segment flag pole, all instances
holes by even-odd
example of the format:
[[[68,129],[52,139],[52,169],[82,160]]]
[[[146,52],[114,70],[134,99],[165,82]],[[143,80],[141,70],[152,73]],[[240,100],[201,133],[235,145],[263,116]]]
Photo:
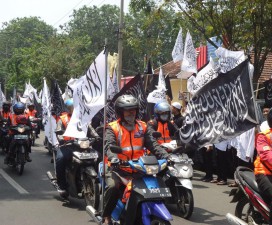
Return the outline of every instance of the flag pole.
[[[105,87],[104,94],[104,106],[105,104],[104,111],[104,118],[103,135],[103,139],[104,141],[105,139],[105,130],[107,121],[106,117],[107,113],[106,115],[107,109],[106,111],[107,97],[107,87],[108,69],[108,53],[107,38],[105,38],[105,45],[104,49],[105,59],[105,78],[104,89]],[[102,185],[101,183],[102,189],[101,207],[102,213],[104,209],[104,193],[105,175],[106,171],[104,170],[106,169],[105,162],[105,148],[104,150],[105,144],[103,140],[103,168],[102,179]]]

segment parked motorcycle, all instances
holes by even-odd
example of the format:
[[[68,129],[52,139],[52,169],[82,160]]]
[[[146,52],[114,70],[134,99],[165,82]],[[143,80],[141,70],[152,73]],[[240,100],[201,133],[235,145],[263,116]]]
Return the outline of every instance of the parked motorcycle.
[[[161,144],[171,155],[168,161],[167,169],[163,177],[165,183],[170,189],[172,197],[167,200],[166,203],[171,204],[176,204],[178,209],[179,214],[182,218],[189,219],[193,213],[194,205],[194,200],[192,191],[193,187],[192,184],[191,179],[193,175],[193,166],[192,168],[193,163],[192,159],[190,159],[186,153],[181,153],[183,148],[179,148],[176,141],[172,140],[171,142]]]
[[[66,178],[68,185],[68,191],[70,196],[76,198],[84,198],[87,205],[91,205],[94,207],[98,207],[99,201],[99,186],[97,180],[97,174],[96,170],[97,166],[98,152],[91,147],[91,146],[95,139],[86,138],[82,139],[76,139],[67,144],[72,144],[76,151],[74,151],[71,163],[66,168]],[[55,178],[49,170],[47,173],[47,175],[55,188],[58,188],[56,177]]]
[[[28,149],[31,147],[30,138],[31,127],[27,125],[27,119],[26,117],[22,115],[23,116],[18,116],[16,120],[17,124],[18,125],[11,126],[10,129],[12,133],[11,138],[9,157],[9,163],[8,165],[16,168],[19,175],[22,175],[24,170],[24,166],[27,161],[26,158],[27,160]]]
[[[30,120],[32,129],[31,136],[32,145],[34,146],[35,144],[36,137],[38,129],[39,124],[41,120],[40,118],[35,118],[37,117],[30,116],[29,118]]]
[[[236,172],[235,170],[234,177],[235,181],[238,185],[238,188],[232,189],[229,196],[233,196],[232,202],[237,202],[235,210],[235,216],[249,224],[263,224],[268,223],[269,219],[269,214],[270,210],[268,205],[261,196],[259,191],[258,186],[255,180],[255,176],[252,170],[246,167],[237,167]]]
[[[170,190],[165,185],[162,179],[156,176],[158,173],[166,168],[167,164],[167,160],[157,160],[155,156],[143,156],[138,160],[118,161],[115,166],[127,166],[143,174],[142,178],[128,179],[122,179],[124,185],[126,186],[132,181],[131,190],[129,198],[124,204],[120,198],[112,214],[112,218],[115,225],[148,225],[152,224],[169,225],[172,217],[164,204],[164,199],[171,197]],[[93,206],[87,206],[86,209],[95,222],[99,224],[103,221],[101,215]],[[111,151],[117,154],[122,154],[122,148],[115,146],[111,146]]]
[[[7,140],[6,138],[8,134],[9,129],[8,124],[8,120],[6,119],[2,119],[0,122],[0,146],[2,150],[2,151],[3,154],[7,153]]]

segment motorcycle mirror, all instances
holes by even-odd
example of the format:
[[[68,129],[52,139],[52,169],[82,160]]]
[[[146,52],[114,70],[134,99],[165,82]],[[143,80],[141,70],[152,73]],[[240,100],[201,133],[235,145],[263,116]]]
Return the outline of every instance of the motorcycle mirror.
[[[156,131],[152,133],[152,136],[157,139],[158,137],[159,139],[162,135],[160,132]]]
[[[111,144],[110,149],[113,153],[120,154],[122,153],[122,151],[121,147],[113,145],[112,146]]]

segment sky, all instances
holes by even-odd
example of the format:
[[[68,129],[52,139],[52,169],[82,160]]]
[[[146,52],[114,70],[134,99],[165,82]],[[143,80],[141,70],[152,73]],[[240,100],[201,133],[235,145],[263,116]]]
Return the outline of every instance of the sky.
[[[121,0],[0,0],[0,29],[3,22],[7,22],[18,17],[20,18],[25,17],[35,16],[40,17],[40,19],[44,21],[48,24],[58,29],[60,24],[62,25],[70,20],[70,15],[71,16],[74,9],[76,10],[83,7],[85,5],[91,7],[95,5],[99,7],[105,4],[109,4],[116,5],[120,7]],[[130,0],[124,0],[124,12],[128,11],[128,5]]]

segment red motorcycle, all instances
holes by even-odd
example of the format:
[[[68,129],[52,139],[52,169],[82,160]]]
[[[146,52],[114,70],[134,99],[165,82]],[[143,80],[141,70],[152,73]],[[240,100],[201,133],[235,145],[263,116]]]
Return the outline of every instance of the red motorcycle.
[[[250,169],[246,167],[237,167],[236,172],[235,170],[234,177],[235,181],[238,185],[238,188],[232,189],[229,196],[233,196],[232,202],[237,202],[235,210],[235,216],[249,224],[268,224],[269,218],[269,214],[270,210],[268,205],[261,196],[255,178],[254,172]]]
[[[36,118],[36,117],[31,116],[29,117],[31,124],[32,129],[31,138],[32,146],[36,145],[35,144],[36,136],[38,132],[38,127],[41,120],[40,118]]]

